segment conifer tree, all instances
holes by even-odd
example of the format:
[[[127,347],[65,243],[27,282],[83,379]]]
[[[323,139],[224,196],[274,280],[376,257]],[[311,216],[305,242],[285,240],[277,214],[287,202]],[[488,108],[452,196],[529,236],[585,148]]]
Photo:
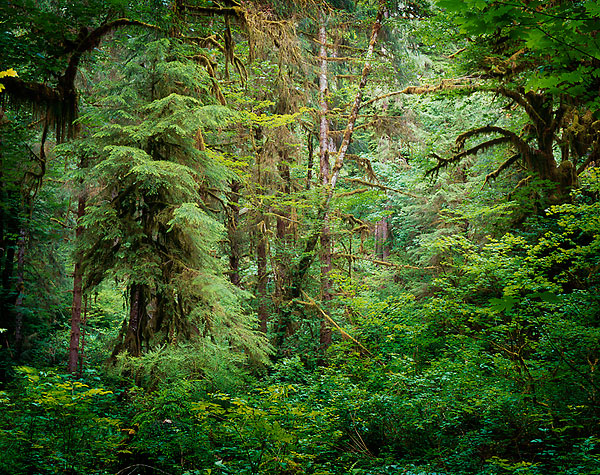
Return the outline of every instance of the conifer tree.
[[[89,195],[81,244],[86,289],[93,287],[109,276],[126,283],[129,313],[114,349],[113,356],[125,351],[136,357],[157,344],[193,340],[218,347],[224,344],[255,352],[259,340],[253,333],[253,321],[242,309],[239,293],[223,275],[217,245],[224,232],[223,226],[212,216],[203,198],[209,190],[219,192],[231,175],[216,152],[204,148],[202,135],[209,129],[224,125],[231,117],[231,111],[215,103],[210,93],[212,82],[205,70],[185,56],[189,50],[168,39],[158,39],[146,44],[136,43],[136,51],[115,88],[103,97],[101,110],[88,115],[87,119],[99,123],[91,129],[98,148],[98,158],[89,164],[86,180]]]

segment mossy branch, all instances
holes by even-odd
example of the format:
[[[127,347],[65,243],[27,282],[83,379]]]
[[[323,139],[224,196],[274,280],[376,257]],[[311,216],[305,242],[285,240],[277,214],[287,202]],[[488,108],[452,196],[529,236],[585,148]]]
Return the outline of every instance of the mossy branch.
[[[506,169],[514,163],[520,158],[520,154],[514,154],[505,161],[494,171],[486,175],[484,182],[481,188],[482,190],[488,182],[492,179],[496,179],[502,171]]]
[[[426,197],[421,197],[412,193],[385,186],[380,184],[368,182],[357,178],[344,178],[344,180],[354,183],[365,185],[371,187],[380,189],[384,191],[390,191],[396,193],[402,194],[410,197],[427,201]]]
[[[409,86],[399,91],[390,92],[376,97],[362,103],[361,108],[363,108],[376,102],[387,98],[402,95],[409,95],[434,93],[448,90],[467,89],[478,90],[481,86],[476,81],[477,77],[466,77],[462,78],[443,80],[439,83],[435,85]]]
[[[477,145],[469,149],[456,154],[447,159],[442,158],[435,154],[431,154],[439,161],[436,165],[425,173],[426,176],[434,175],[437,176],[440,170],[453,163],[460,162],[464,157],[477,154],[478,152],[486,150],[494,146],[504,143],[509,143],[510,139],[507,137],[502,137],[490,140]]]
[[[375,264],[398,269],[424,270],[434,270],[439,267],[433,266],[419,267],[415,266],[398,264],[393,263],[372,258],[369,257],[350,254],[340,253],[336,253],[335,256],[350,259],[357,260],[365,260],[371,262]]]

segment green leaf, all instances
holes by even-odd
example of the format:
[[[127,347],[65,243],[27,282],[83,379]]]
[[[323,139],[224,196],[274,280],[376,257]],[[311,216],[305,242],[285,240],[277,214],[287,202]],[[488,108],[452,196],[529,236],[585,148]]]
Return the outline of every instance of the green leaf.
[[[509,311],[513,308],[518,301],[518,299],[508,296],[506,296],[500,299],[496,298],[488,299],[491,305],[491,309],[496,312]]]

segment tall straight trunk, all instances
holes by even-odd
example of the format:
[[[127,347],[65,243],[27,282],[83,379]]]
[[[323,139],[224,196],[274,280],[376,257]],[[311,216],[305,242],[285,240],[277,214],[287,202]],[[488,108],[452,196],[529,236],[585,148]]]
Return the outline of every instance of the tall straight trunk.
[[[389,256],[389,246],[387,242],[389,237],[389,229],[388,224],[386,218],[383,218],[375,223],[375,257],[383,261],[385,261]]]
[[[309,132],[307,137],[308,151],[307,173],[305,189],[308,190],[310,189],[312,180],[313,173],[314,157],[314,149],[313,136],[312,132]]]
[[[23,308],[24,286],[24,276],[25,250],[27,238],[27,231],[22,227],[19,231],[19,237],[17,245],[17,278],[16,287],[18,293],[15,302],[15,351],[17,358],[19,357],[21,352],[24,338],[23,329]]]
[[[257,254],[257,289],[259,326],[261,331],[266,334],[268,325],[267,287],[267,280],[268,276],[267,271],[267,239],[266,232],[261,232],[258,239],[259,239],[256,250]]]
[[[286,253],[290,240],[291,232],[293,227],[292,223],[291,208],[288,204],[277,208],[276,225],[276,251],[274,268],[276,287],[276,298],[281,299],[285,293],[285,289],[288,285],[289,277],[289,257]],[[284,200],[288,199],[292,188],[289,161],[289,150],[285,149],[279,152],[278,174],[282,180],[281,192],[284,196]]]
[[[330,125],[328,116],[329,108],[327,97],[329,92],[328,86],[327,39],[326,20],[322,10],[319,16],[320,21],[319,30],[319,38],[320,48],[319,53],[320,65],[319,88],[320,95],[319,100],[320,112],[319,136],[320,170],[321,183],[326,191],[330,180],[330,165],[329,160],[330,152],[334,150],[333,142],[330,137]],[[331,300],[331,282],[329,276],[331,269],[331,240],[329,215],[325,215],[320,235],[320,255],[321,269],[321,299],[324,303]],[[320,327],[320,334],[319,341],[321,349],[326,349],[331,343],[331,330],[328,320],[323,317]]]
[[[306,241],[302,257],[292,271],[292,277],[289,292],[290,300],[301,296],[303,281],[313,261],[313,253],[317,246],[322,228],[322,223],[330,213],[331,202],[339,174],[343,166],[346,153],[352,137],[359,110],[361,106],[363,91],[366,85],[368,77],[372,67],[371,60],[374,53],[374,47],[378,37],[385,9],[385,2],[382,1],[380,9],[373,25],[365,62],[355,98],[346,127],[342,136],[342,140],[331,175],[326,192],[326,197],[318,210],[317,219],[321,222]],[[326,42],[321,40],[322,33],[320,30],[320,46],[326,46]],[[320,147],[324,144],[320,136]],[[321,68],[325,67],[321,63]]]
[[[0,328],[4,328],[10,331],[3,332],[0,336],[3,348],[10,348],[9,337],[14,329],[13,313],[12,308],[15,297],[12,284],[14,271],[15,259],[15,254],[17,243],[14,237],[17,231],[17,220],[11,213],[10,207],[7,214],[3,216],[5,225],[3,228],[4,233],[2,242],[1,242],[3,254],[2,265],[0,299]]]
[[[290,266],[291,260],[286,251],[290,248],[294,227],[294,219],[291,206],[285,205],[277,209],[275,244],[275,257],[273,267],[276,286],[274,300],[279,311],[278,319],[274,341],[274,346],[280,351],[284,345],[285,340],[294,335],[299,327],[293,318],[293,313],[287,304],[290,285]],[[292,186],[289,159],[289,150],[286,148],[280,152],[278,167],[278,172],[282,181],[281,192],[287,200],[292,190]]]
[[[320,163],[321,182],[323,186],[327,186],[329,182],[330,165],[329,164],[330,140],[329,133],[330,129],[328,116],[329,108],[327,97],[329,93],[328,86],[327,42],[326,20],[323,12],[321,11],[319,16],[320,20],[319,31],[319,41],[320,45],[319,56],[320,64],[319,87],[319,113],[320,117],[319,130],[319,141]]]
[[[79,359],[79,351],[81,331],[81,316],[83,289],[82,286],[83,280],[80,256],[78,255],[74,264],[73,277],[73,287],[70,328],[70,338],[69,351],[67,365],[67,371],[74,374],[77,370],[77,366]],[[85,197],[81,195],[78,199],[78,204],[76,218],[77,226],[76,228],[75,239],[77,243],[79,241],[83,232],[83,228],[80,224],[85,212]]]
[[[230,280],[235,286],[240,286],[241,280],[239,272],[240,256],[241,255],[240,248],[238,225],[239,221],[239,201],[241,185],[239,181],[233,180],[230,185],[231,192],[229,198],[229,205],[227,221],[227,235],[229,243],[229,272]]]

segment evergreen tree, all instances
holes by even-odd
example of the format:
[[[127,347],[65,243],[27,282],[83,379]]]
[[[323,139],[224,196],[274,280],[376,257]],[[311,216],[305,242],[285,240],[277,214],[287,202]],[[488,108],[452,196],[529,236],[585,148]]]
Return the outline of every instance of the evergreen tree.
[[[114,350],[113,357],[124,351],[136,357],[156,345],[190,340],[214,347],[228,346],[261,355],[260,340],[254,333],[254,322],[242,307],[241,294],[224,276],[218,253],[218,241],[223,238],[223,226],[213,217],[205,199],[208,193],[219,193],[231,175],[219,154],[206,148],[203,139],[204,130],[225,125],[232,117],[232,111],[214,103],[210,92],[212,82],[206,71],[188,58],[189,50],[170,40],[141,38],[136,41],[134,54],[114,89],[112,77],[117,71],[109,71],[109,91],[100,98],[102,107],[83,118],[94,123],[89,129],[97,152],[88,162],[85,181],[88,192],[88,205],[82,222],[84,230],[80,244],[86,289],[94,288],[109,276],[126,283],[129,312]]]

